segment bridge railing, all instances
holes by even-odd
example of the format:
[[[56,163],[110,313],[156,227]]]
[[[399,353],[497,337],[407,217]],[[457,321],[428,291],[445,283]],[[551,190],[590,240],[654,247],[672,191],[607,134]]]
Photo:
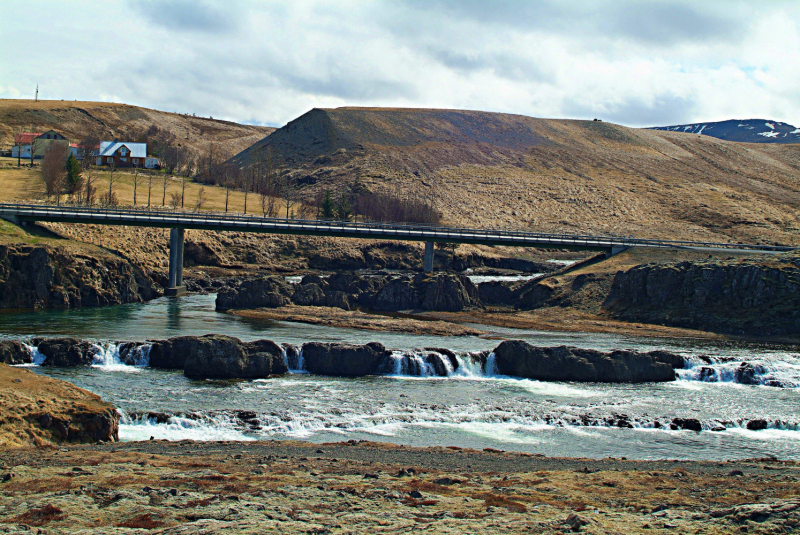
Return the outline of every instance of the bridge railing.
[[[513,247],[515,241],[535,242],[540,241],[569,243],[574,244],[612,246],[682,247],[728,249],[743,249],[777,251],[790,251],[798,248],[790,246],[698,241],[650,239],[607,235],[572,234],[560,233],[541,233],[511,229],[449,227],[405,223],[323,220],[315,219],[270,218],[252,214],[229,213],[212,211],[186,211],[182,210],[138,207],[120,208],[54,205],[50,204],[0,204],[0,214],[26,216],[34,218],[38,216],[65,217],[87,215],[89,219],[132,219],[163,222],[165,226],[179,226],[181,221],[203,224],[213,222],[220,224],[238,222],[265,228],[276,228],[333,232],[337,230],[363,231],[366,236],[369,231],[379,231],[382,238],[396,237],[401,240],[403,235],[412,234],[416,237],[429,237],[433,239],[473,239],[481,237],[487,240],[508,240]]]

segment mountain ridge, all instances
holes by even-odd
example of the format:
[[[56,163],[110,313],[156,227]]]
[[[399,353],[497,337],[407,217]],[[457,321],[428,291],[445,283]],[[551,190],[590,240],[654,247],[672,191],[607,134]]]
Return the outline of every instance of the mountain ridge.
[[[762,119],[751,119],[745,120],[731,119],[723,121],[690,123],[679,125],[652,127],[650,129],[654,130],[671,131],[704,135],[735,142],[783,144],[788,143],[800,143],[800,129],[787,123]]]

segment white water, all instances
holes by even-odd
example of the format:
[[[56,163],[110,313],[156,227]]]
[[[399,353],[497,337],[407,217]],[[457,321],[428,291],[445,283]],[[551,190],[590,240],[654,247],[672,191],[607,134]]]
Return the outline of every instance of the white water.
[[[468,275],[468,277],[475,285],[485,282],[507,282],[528,281],[542,276],[542,273],[535,273],[537,274],[519,275]]]
[[[708,364],[697,358],[687,358],[687,363],[684,369],[676,370],[678,381],[697,381],[713,383],[741,383],[741,366],[745,362],[753,368],[754,374],[753,378],[757,384],[769,387],[779,385],[785,388],[800,388],[800,357],[787,355],[778,361],[766,361],[758,358],[746,361],[734,360],[723,362],[713,360]]]

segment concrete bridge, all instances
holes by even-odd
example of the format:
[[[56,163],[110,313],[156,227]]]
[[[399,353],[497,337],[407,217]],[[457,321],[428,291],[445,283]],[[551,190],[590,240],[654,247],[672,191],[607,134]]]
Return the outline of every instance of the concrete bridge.
[[[427,273],[433,270],[434,242],[603,251],[611,256],[631,247],[672,248],[685,248],[716,253],[744,252],[773,254],[795,250],[797,247],[733,243],[699,242],[627,238],[621,237],[538,233],[510,230],[443,227],[389,223],[371,223],[268,218],[247,215],[204,212],[184,212],[169,210],[153,210],[14,204],[0,204],[0,217],[19,225],[37,221],[170,228],[169,287],[166,291],[167,295],[180,295],[186,292],[182,276],[185,229],[249,232],[425,242],[424,269]]]

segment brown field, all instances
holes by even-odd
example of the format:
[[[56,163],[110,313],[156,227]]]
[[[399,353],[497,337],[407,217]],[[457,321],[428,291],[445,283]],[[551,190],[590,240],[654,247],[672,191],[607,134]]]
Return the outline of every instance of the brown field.
[[[0,202],[33,201],[45,201],[45,190],[39,166],[40,162],[35,160],[34,168],[30,169],[24,165],[18,169],[16,159],[8,158],[0,158],[0,184],[4,185],[0,193]],[[137,198],[137,206],[147,206],[149,177],[152,177],[151,206],[160,208],[164,198],[166,207],[170,207],[171,193],[181,193],[181,177],[169,176],[166,183],[166,196],[164,196],[164,175],[159,173],[148,174],[141,171],[138,175]],[[207,199],[200,210],[225,211],[225,188],[194,183],[187,177],[185,185],[184,209],[195,209],[201,187]],[[127,170],[116,170],[114,174],[114,184],[113,188],[122,206],[133,206],[134,193],[134,172]],[[98,196],[108,192],[110,172],[101,168],[95,168],[90,173]],[[244,192],[229,190],[228,209],[232,212],[244,212]],[[247,213],[260,214],[259,195],[250,193],[247,199]],[[285,205],[282,205],[282,215],[285,215]],[[298,207],[294,206],[289,212],[297,211]],[[66,194],[61,200],[68,201]]]

